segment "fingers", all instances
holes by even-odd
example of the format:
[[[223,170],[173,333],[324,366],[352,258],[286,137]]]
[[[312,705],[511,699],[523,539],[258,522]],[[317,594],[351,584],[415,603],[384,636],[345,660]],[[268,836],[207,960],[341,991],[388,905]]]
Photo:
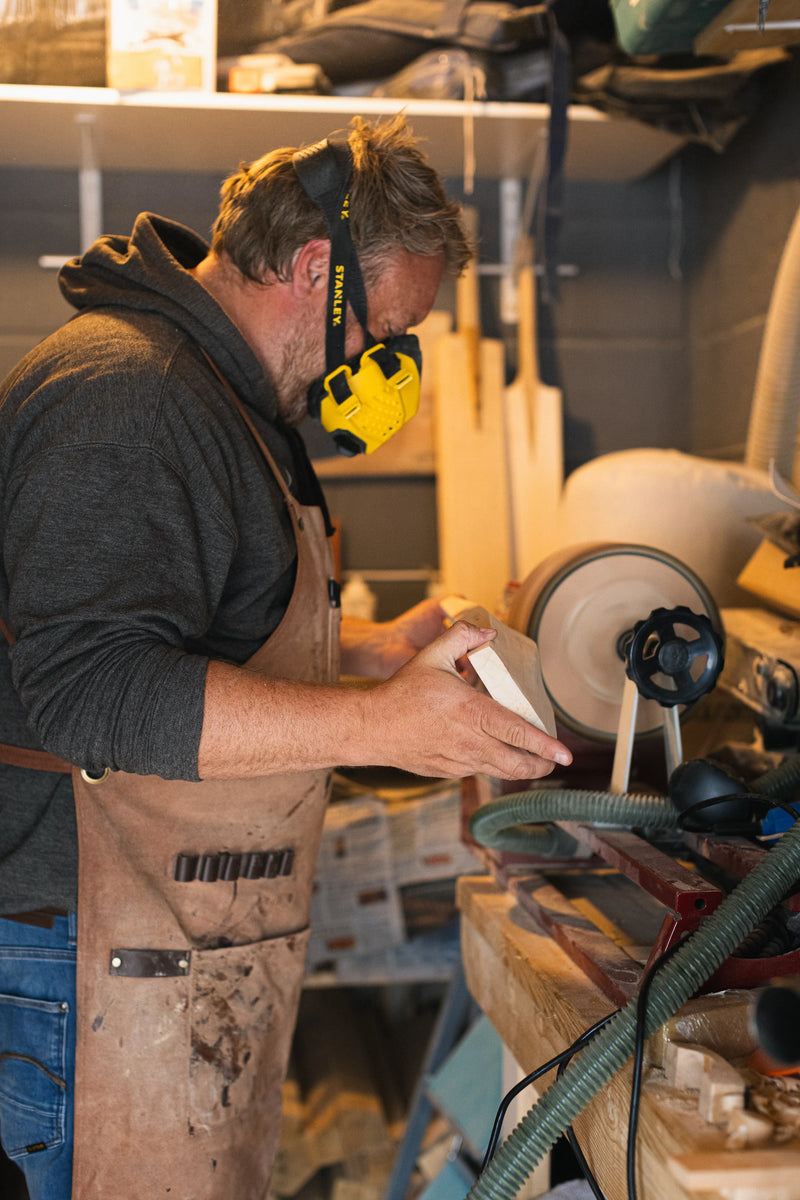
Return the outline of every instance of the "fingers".
[[[382,709],[377,723],[382,732],[381,746],[391,765],[419,774],[452,777],[481,773],[509,780],[535,779],[549,774],[556,764],[567,765],[573,760],[570,750],[562,743],[467,684],[458,674],[458,665],[468,651],[496,637],[494,630],[480,629],[464,622],[459,622],[423,650],[386,683],[375,690],[374,699]]]
[[[437,638],[416,657],[427,666],[455,674],[459,674],[464,665],[460,660],[464,659],[468,652],[496,638],[496,630],[489,628],[479,628],[464,621],[459,620]]]
[[[475,719],[479,726],[479,738],[474,744],[480,751],[486,765],[479,769],[483,772],[510,779],[537,778],[550,773],[556,765],[567,766],[572,760],[572,754],[565,745],[523,718],[505,708],[487,695],[476,695],[474,704],[466,715],[468,719]]]
[[[550,773],[556,765],[567,766],[572,762],[572,754],[567,746],[487,697],[482,697],[486,702],[481,711],[484,731],[488,740],[495,771],[487,771],[507,779],[537,778]]]
[[[422,601],[390,622],[396,632],[405,637],[416,650],[421,649],[441,634],[445,628],[445,614],[437,600],[430,598]]]

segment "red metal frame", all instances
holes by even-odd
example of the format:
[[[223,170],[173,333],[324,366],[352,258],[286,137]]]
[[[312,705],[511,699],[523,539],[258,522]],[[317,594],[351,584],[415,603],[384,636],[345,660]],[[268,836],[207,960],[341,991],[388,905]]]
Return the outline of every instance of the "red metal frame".
[[[578,822],[558,822],[607,864],[641,887],[666,908],[664,919],[644,971],[679,938],[697,928],[720,904],[726,893],[692,870],[630,831],[605,829]],[[578,909],[557,888],[547,874],[561,868],[539,860],[527,869],[494,863],[494,872],[520,903],[612,1001],[621,1007],[636,994],[643,971],[633,958]],[[800,974],[800,949],[769,958],[729,958],[704,985],[703,991],[762,986],[774,978]],[[742,879],[767,851],[741,838],[720,839],[698,834],[684,834],[686,846],[736,877]],[[783,902],[791,911],[800,911],[800,893]]]

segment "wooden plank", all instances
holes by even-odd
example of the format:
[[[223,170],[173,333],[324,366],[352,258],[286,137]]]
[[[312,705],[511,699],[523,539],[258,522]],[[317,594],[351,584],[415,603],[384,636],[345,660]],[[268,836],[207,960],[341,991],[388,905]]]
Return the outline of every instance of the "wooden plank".
[[[514,656],[496,642],[486,644],[468,652],[467,656],[482,682],[491,696],[509,710],[552,736],[556,737],[556,726],[552,706],[543,685],[537,650],[534,643],[528,639],[531,648],[523,655]]]
[[[581,1033],[609,1010],[609,1002],[550,938],[542,933],[517,906],[513,897],[486,878],[465,877],[459,882],[458,899],[462,914],[462,947],[468,986],[524,1070],[531,1070],[570,1044]],[[689,1153],[713,1154],[726,1152],[726,1127],[701,1121],[697,1108],[697,1097],[668,1087],[663,1071],[650,1067],[646,1075],[641,1104],[637,1152],[639,1200],[696,1200],[698,1193],[688,1188],[668,1169],[671,1158]],[[575,1122],[576,1134],[608,1200],[626,1200],[625,1178],[625,1153],[630,1092],[630,1067],[628,1063],[611,1079]],[[724,1200],[719,1189],[703,1193],[703,1200]],[[553,1079],[549,1076],[536,1086],[543,1090]]]
[[[615,1007],[517,903],[515,899],[488,877],[463,876],[458,880],[457,899],[462,918],[462,954],[468,987],[524,1070],[528,1071],[554,1054],[561,1051],[591,1025]],[[553,1003],[554,993],[560,997],[559,1005]]]
[[[467,656],[488,693],[502,705],[552,736],[556,737],[556,724],[552,706],[543,682],[537,646],[532,639],[508,626],[483,608],[458,597],[448,596],[440,601],[450,620],[461,619],[479,628],[494,628],[497,636],[494,641],[469,652]]]
[[[504,411],[511,515],[511,574],[514,579],[521,580],[558,545],[556,519],[563,486],[563,438],[562,397],[559,389],[544,383],[540,378],[538,360],[535,280],[533,268],[528,265],[520,272],[518,282],[519,324],[518,337],[518,369],[516,377],[504,392]]]
[[[555,941],[571,958],[603,991],[614,1005],[623,1005],[636,994],[641,976],[641,966],[621,947],[595,924],[594,920],[583,913],[555,887],[539,875],[511,876],[508,881],[509,890],[526,912],[541,922]]]
[[[741,1151],[713,1152],[694,1152],[677,1155],[670,1164],[676,1178],[687,1188],[705,1194],[722,1189],[730,1189],[735,1193],[745,1190],[754,1197],[759,1196],[766,1200],[797,1200],[800,1196],[800,1152],[786,1148]]]
[[[504,380],[504,355],[501,341],[481,338],[478,276],[474,262],[457,282],[457,331],[439,339],[436,367],[436,401],[435,434],[437,466],[437,512],[442,590],[463,595],[492,611],[498,607],[510,573],[510,541],[502,407]]]

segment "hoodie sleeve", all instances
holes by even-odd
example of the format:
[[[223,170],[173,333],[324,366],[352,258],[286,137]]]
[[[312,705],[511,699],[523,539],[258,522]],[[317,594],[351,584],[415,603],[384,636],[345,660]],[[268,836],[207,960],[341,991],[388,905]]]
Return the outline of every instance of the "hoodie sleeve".
[[[196,779],[207,657],[185,651],[186,643],[199,638],[211,623],[236,537],[217,514],[197,508],[178,473],[154,449],[91,445],[62,448],[36,456],[12,482],[7,510],[4,552],[10,594],[9,621],[17,636],[11,654],[13,681],[33,727],[46,749],[90,770],[109,768],[173,778]]]

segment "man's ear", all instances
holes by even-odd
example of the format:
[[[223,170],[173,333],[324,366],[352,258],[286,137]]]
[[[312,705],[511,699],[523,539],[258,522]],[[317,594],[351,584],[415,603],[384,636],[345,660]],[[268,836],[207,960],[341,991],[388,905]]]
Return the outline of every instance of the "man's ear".
[[[294,260],[291,284],[294,295],[299,299],[305,298],[318,289],[326,295],[330,258],[330,241],[326,239],[316,239],[306,243],[298,250]]]

